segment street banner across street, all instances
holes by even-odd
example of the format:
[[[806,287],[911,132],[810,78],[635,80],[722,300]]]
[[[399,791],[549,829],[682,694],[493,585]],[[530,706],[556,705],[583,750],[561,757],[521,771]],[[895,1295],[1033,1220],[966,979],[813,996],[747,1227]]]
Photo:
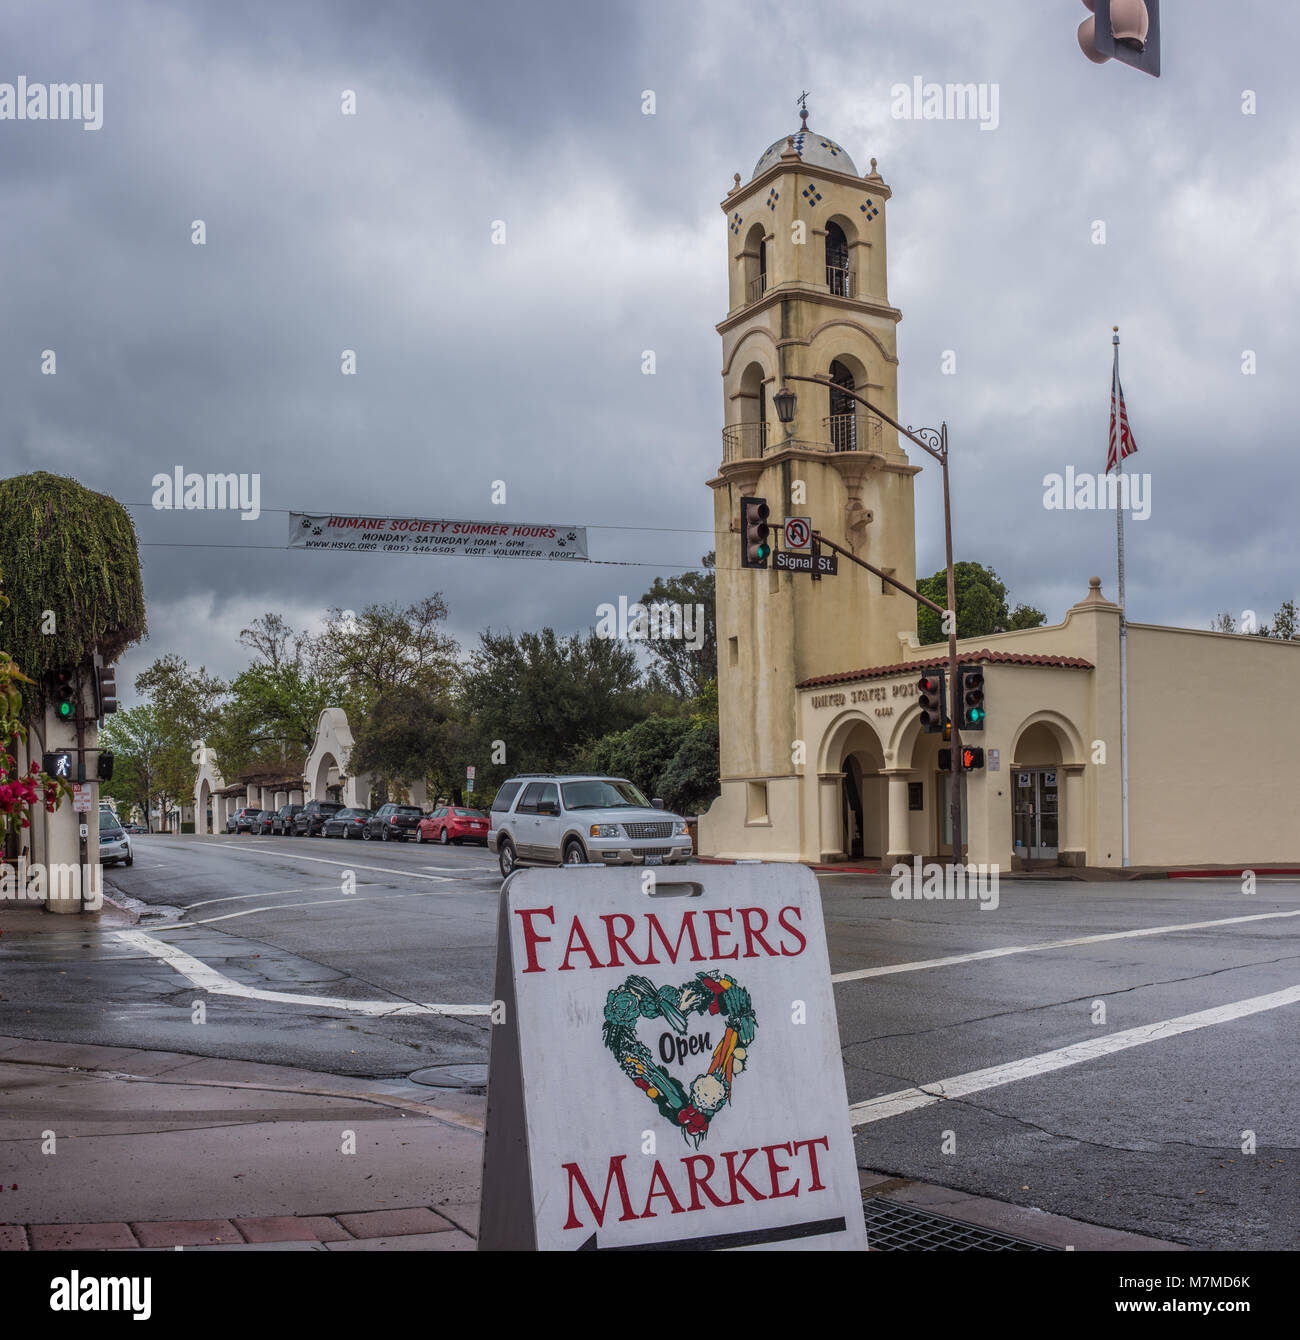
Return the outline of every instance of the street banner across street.
[[[439,554],[445,555],[584,560],[588,558],[586,528],[570,525],[290,513],[288,548],[336,551]]]
[[[518,871],[502,889],[495,994],[502,1017],[492,1029],[479,1249],[593,1250],[866,1249],[866,1237],[818,886],[804,866],[745,864],[656,870],[574,866]]]

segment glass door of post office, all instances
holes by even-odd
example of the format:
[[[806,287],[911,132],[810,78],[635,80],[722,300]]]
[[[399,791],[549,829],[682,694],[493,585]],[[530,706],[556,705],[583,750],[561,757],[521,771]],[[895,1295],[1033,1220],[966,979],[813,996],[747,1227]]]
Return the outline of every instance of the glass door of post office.
[[[1013,794],[1013,836],[1015,854],[1027,860],[1054,860],[1059,854],[1059,807],[1057,773],[1055,769],[1022,769],[1015,770]]]

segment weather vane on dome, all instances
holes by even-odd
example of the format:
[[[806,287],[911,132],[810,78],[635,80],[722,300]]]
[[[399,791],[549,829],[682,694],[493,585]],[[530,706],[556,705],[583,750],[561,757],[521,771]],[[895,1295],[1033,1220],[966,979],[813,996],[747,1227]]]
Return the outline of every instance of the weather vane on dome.
[[[806,100],[809,95],[809,91],[805,91],[798,95],[797,100],[801,107],[801,118],[802,124],[801,129],[806,132],[808,128],[807,124],[808,114]]]

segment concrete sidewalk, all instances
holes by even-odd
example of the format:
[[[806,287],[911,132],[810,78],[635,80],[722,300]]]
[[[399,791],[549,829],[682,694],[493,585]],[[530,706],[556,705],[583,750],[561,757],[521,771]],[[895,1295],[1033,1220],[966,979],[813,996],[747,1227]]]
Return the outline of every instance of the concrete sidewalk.
[[[170,1053],[0,1037],[0,1145],[7,1155],[0,1195],[0,1250],[472,1250],[477,1246],[484,1098],[393,1081],[366,1081],[275,1066]],[[860,1175],[864,1199],[881,1198],[900,1209],[941,1214],[994,1234],[1007,1234],[1057,1250],[1182,1250],[1172,1244],[865,1169]]]
[[[158,1052],[0,1038],[0,1144],[5,1150],[4,1186],[0,1190],[0,1250],[299,1246],[307,1250],[472,1250],[476,1244],[484,1099],[407,1084],[356,1080],[281,1067]]]

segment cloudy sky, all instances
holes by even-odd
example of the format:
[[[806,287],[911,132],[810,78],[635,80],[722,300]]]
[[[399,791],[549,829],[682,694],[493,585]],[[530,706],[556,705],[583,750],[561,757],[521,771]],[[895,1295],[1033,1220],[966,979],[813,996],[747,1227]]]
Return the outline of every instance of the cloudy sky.
[[[796,94],[809,88],[810,122],[890,183],[890,297],[898,307],[902,419],[951,426],[957,556],[993,565],[1012,592],[1058,621],[1095,572],[1114,593],[1113,517],[1043,509],[1043,473],[1104,468],[1113,323],[1121,326],[1124,392],[1153,495],[1150,519],[1127,525],[1130,615],[1201,628],[1221,609],[1271,611],[1300,590],[1294,397],[1300,269],[1300,97],[1284,63],[1300,32],[1293,8],[1262,0],[1186,0],[1165,7],[1162,78],[1084,60],[1075,41],[1079,0],[745,3],[738,0],[436,3],[78,3],[6,4],[0,23],[0,81],[102,83],[103,126],[0,119],[5,208],[0,217],[0,473],[63,472],[132,506],[141,543],[152,637],[126,656],[122,681],[168,650],[227,675],[245,664],[237,630],[268,608],[313,627],[326,609],[445,591],[452,632],[468,645],[483,626],[589,628],[599,602],[638,597],[656,574],[692,567],[712,544],[710,491],[724,419],[716,322],[726,313],[727,231],[719,201],[774,139],[797,128]],[[587,566],[284,551],[289,509],[587,524],[592,556],[648,566]],[[260,473],[262,517],[152,510],[152,476],[176,469]],[[893,117],[890,86],[915,79],[997,85],[999,125]],[[930,469],[916,488],[919,573],[942,563],[941,493]],[[340,375],[342,350],[356,350],[357,376]],[[496,479],[507,482],[506,506],[490,503]]]

